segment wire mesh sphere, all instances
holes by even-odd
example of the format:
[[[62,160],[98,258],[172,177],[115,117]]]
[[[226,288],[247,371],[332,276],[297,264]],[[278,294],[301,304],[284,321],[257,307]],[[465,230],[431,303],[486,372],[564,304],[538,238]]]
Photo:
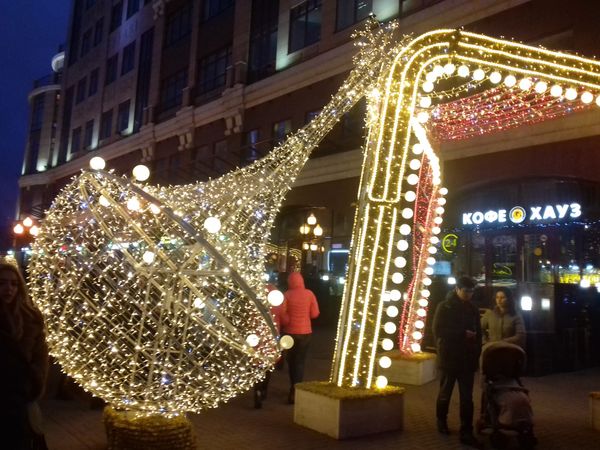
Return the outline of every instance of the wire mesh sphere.
[[[105,172],[84,172],[59,194],[48,213],[33,249],[30,289],[45,318],[51,351],[66,372],[87,390],[117,407],[148,413],[176,413],[214,407],[251,387],[271,368],[279,352],[265,291],[257,271],[248,271],[249,259],[260,258],[260,253],[237,261],[231,259],[242,245],[236,232],[224,225],[217,233],[208,233],[201,227],[210,212],[188,198],[177,197],[174,192],[150,187],[142,188]]]

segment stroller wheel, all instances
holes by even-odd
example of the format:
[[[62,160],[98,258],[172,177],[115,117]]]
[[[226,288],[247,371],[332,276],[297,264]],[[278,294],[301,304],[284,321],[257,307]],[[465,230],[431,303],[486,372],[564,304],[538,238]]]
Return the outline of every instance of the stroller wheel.
[[[490,436],[490,443],[493,449],[505,449],[508,443],[508,438],[502,433],[498,431],[494,431]]]

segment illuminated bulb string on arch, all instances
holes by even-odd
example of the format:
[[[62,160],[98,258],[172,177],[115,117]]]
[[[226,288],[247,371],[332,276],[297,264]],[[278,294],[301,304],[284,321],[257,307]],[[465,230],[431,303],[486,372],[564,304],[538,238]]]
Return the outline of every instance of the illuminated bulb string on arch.
[[[424,169],[417,175],[409,163],[409,151],[414,142],[415,120],[426,128],[431,145],[437,148],[445,141],[466,138],[550,119],[587,108],[593,103],[600,105],[600,65],[597,61],[456,30],[437,30],[417,37],[395,56],[390,72],[379,78],[380,83],[369,96],[368,121],[369,126],[348,278],[343,299],[331,380],[339,386],[383,387],[388,383],[384,372],[389,366],[389,357],[376,354],[393,348],[394,326],[382,318],[383,311],[390,318],[398,317],[399,308],[393,303],[403,300],[399,323],[399,351],[407,353],[419,352],[427,309],[430,279],[439,240],[433,231],[439,232],[445,199],[441,196],[436,199],[435,190],[428,187],[428,172]],[[415,205],[413,223],[410,214],[399,214],[415,176],[419,178],[419,191],[422,195]],[[399,255],[392,247],[400,233],[397,248],[400,253],[412,251],[409,258]],[[381,369],[376,377],[375,366],[378,361]],[[390,263],[390,258],[399,263],[395,269]],[[391,305],[382,309],[383,303]]]

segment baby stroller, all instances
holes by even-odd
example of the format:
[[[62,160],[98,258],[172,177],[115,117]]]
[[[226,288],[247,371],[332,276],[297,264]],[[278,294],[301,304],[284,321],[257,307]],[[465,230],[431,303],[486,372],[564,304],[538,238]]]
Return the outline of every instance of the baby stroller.
[[[519,380],[525,364],[525,353],[519,346],[503,342],[494,342],[484,346],[481,358],[482,379],[483,387],[481,409],[481,417],[477,424],[477,432],[490,435],[490,442],[493,448],[500,449],[507,447],[511,435],[516,436],[521,449],[533,449],[537,441],[533,432],[533,414],[527,390]]]

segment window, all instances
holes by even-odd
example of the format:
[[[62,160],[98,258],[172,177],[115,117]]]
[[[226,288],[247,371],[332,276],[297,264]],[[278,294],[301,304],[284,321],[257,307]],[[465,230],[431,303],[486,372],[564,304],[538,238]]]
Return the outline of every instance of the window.
[[[99,138],[102,140],[107,138],[111,136],[112,130],[112,108],[111,110],[104,112],[101,117],[100,134]]]
[[[139,0],[127,0],[127,10],[126,15],[127,19],[128,19],[136,13],[139,9]]]
[[[245,138],[245,144],[244,151],[242,157],[245,162],[250,163],[261,157],[260,156],[260,152],[258,148],[259,138],[259,129],[255,129],[247,132]]]
[[[308,0],[290,10],[290,25],[289,48],[289,53],[293,52],[319,41],[321,29],[321,0]]]
[[[78,153],[81,149],[81,127],[76,127],[78,128],[73,129],[72,133],[71,144],[71,154]]]
[[[186,1],[186,3],[178,10],[174,12],[166,19],[165,32],[165,40],[164,47],[168,47],[178,42],[184,38],[190,35],[191,31],[192,5],[191,1]]]
[[[92,145],[94,126],[94,120],[92,119],[85,123],[84,139],[83,146],[84,144],[84,149],[91,149]]]
[[[279,122],[276,122],[273,126],[273,140],[275,145],[280,144],[291,131],[291,120],[287,119]]]
[[[32,108],[31,118],[30,131],[38,130],[41,129],[43,121],[44,105],[44,94],[35,96]]]
[[[206,20],[219,14],[234,4],[234,0],[205,0],[203,7],[203,14],[202,16],[204,20]]]
[[[107,61],[106,68],[105,85],[108,85],[115,81],[117,76],[118,58],[118,53],[109,58]]]
[[[214,143],[214,167],[220,174],[224,173],[228,170],[231,165],[227,162],[228,151],[227,140],[222,140]]]
[[[249,50],[248,82],[253,82],[264,78],[275,72],[275,67],[279,12],[279,0],[254,0],[252,3],[251,24]]]
[[[372,0],[337,0],[337,9],[336,30],[341,30],[350,26],[368,17],[372,10]]]
[[[406,16],[414,13],[420,10],[428,7],[434,4],[443,1],[441,0],[400,0],[400,16]]]
[[[169,177],[171,182],[177,182],[176,178],[181,175],[180,170],[181,172],[181,154],[180,152],[170,156],[168,160],[169,168]]]
[[[129,126],[130,106],[130,101],[128,100],[118,105],[117,126],[117,131],[121,133],[128,130]]]
[[[98,45],[99,45],[102,40],[103,36],[103,30],[104,18],[99,18],[101,19],[97,20],[95,25],[94,32],[94,39],[93,43],[94,47]]]
[[[231,56],[231,47],[229,46],[205,57],[199,61],[198,84],[198,89],[199,93],[205,93],[224,86],[226,81],[226,72],[227,68],[230,64]]]
[[[84,99],[85,101],[86,85],[86,77],[84,77],[77,83],[76,100],[76,104],[81,103]]]
[[[92,44],[92,28],[86,30],[83,35],[80,52],[80,57],[82,57],[88,53],[91,48]]]
[[[89,87],[88,96],[92,96],[96,94],[98,89],[99,72],[99,68],[95,68],[90,74]]]
[[[121,76],[127,73],[133,69],[135,64],[135,41],[133,41],[124,48],[123,53],[121,69]]]
[[[110,32],[115,30],[121,25],[122,19],[123,8],[123,4],[122,0],[112,6],[111,13]]]
[[[167,110],[182,105],[182,90],[187,86],[187,77],[188,69],[186,68],[163,80],[160,94],[162,110]]]

